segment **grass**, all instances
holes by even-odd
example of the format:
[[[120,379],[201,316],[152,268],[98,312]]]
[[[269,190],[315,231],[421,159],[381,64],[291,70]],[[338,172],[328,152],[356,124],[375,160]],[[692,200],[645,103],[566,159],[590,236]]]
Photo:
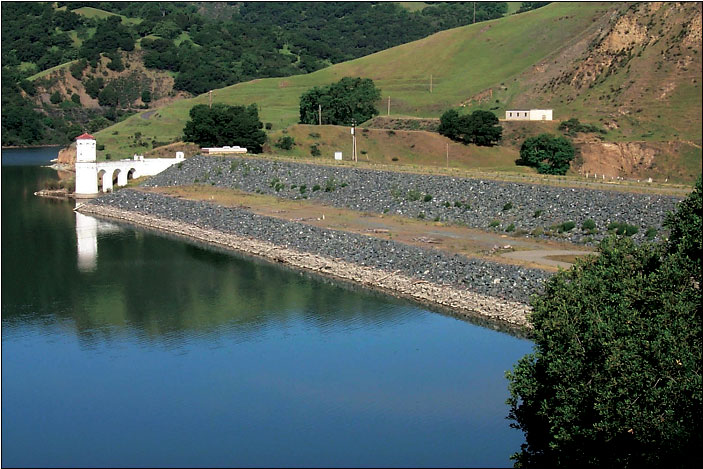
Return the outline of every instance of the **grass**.
[[[517,12],[517,10],[521,7],[523,2],[507,2],[507,11],[506,16],[511,15]]]
[[[407,2],[398,2],[402,7],[411,12],[418,11],[419,11],[430,5],[426,2],[405,1]]]
[[[351,140],[346,127],[324,126],[315,128],[296,126],[300,95],[314,86],[326,85],[346,76],[372,77],[383,97],[377,107],[384,112],[387,97],[391,96],[391,116],[436,118],[447,109],[469,102],[469,98],[489,88],[493,90],[493,102],[469,103],[470,109],[487,109],[501,116],[507,107],[525,105],[526,99],[547,100],[545,106],[553,107],[555,118],[578,117],[585,123],[602,124],[599,119],[607,119],[614,109],[599,104],[596,95],[606,88],[621,86],[629,78],[623,72],[608,77],[598,89],[586,90],[569,105],[557,102],[565,97],[564,91],[552,97],[534,92],[527,77],[534,76],[534,65],[540,62],[549,63],[571,44],[583,39],[586,29],[595,26],[606,10],[604,3],[554,3],[533,11],[441,32],[427,38],[323,69],[311,74],[254,80],[213,91],[213,102],[243,105],[258,103],[262,122],[272,123],[275,130],[268,134],[272,143],[286,128],[297,143],[285,156],[310,159],[310,146],[315,144],[323,159],[341,150],[347,158],[351,151]],[[514,165],[522,141],[536,131],[557,132],[557,121],[534,123],[504,123],[504,142],[499,148],[465,147],[429,133],[396,131],[392,139],[379,133],[358,135],[359,159],[380,164],[404,166],[446,166],[446,144],[449,143],[449,167],[460,169],[480,169],[501,173],[510,172],[532,177],[532,170]],[[657,145],[656,152],[664,154],[651,174],[654,178],[679,183],[689,181],[701,172],[700,123],[700,104],[700,83],[683,83],[672,92],[669,101],[649,101],[644,113],[618,116],[620,128],[608,132],[605,141],[645,140]],[[138,115],[97,133],[107,152],[128,155],[135,152],[125,137],[141,131],[145,140],[176,141],[180,139],[190,108],[196,104],[208,104],[208,95],[204,94],[190,99],[176,101],[151,113],[148,119]],[[683,140],[690,139],[674,149],[666,140]],[[429,75],[433,76],[433,91],[429,91]],[[673,125],[681,127],[680,133],[672,134]],[[312,141],[310,133],[320,133],[320,137]],[[119,137],[111,135],[114,130],[119,130]],[[553,67],[565,67],[562,61]]]
[[[74,13],[79,14],[88,18],[93,18],[104,19],[111,16],[118,16],[122,18],[122,22],[128,24],[134,25],[142,23],[142,19],[138,18],[131,18],[121,15],[96,8],[86,6],[73,10]]]
[[[437,117],[446,109],[457,106],[474,94],[520,73],[576,36],[590,23],[596,11],[603,6],[589,4],[555,3],[534,12],[539,14],[517,15],[440,32],[427,38],[323,69],[310,74],[278,78],[259,79],[213,91],[213,102],[244,105],[259,103],[261,122],[272,122],[275,129],[285,128],[297,122],[299,117],[299,96],[311,88],[332,83],[346,76],[371,77],[381,92],[384,100],[391,95],[391,115],[404,115],[418,117]],[[156,116],[148,120],[135,116],[115,126],[123,134],[130,134],[137,130],[160,141],[175,139],[180,135],[191,107],[196,104],[208,104],[208,95],[204,94],[194,98],[175,102],[159,110]],[[105,145],[114,153],[118,151],[119,141],[107,139]],[[545,32],[545,23],[550,25],[559,19],[559,27]],[[98,138],[105,138],[112,131],[112,127],[97,134]],[[429,92],[429,75],[433,75],[433,91]]]
[[[50,74],[58,70],[65,69],[69,67],[74,63],[78,61],[78,59],[72,61],[61,64],[40,72],[28,77],[28,80],[32,81],[41,78]]]

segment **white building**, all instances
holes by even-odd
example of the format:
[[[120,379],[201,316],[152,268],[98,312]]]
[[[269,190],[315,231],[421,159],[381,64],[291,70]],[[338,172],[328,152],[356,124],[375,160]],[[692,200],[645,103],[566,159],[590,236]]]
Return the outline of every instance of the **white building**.
[[[238,154],[243,154],[247,153],[247,148],[236,146],[225,146],[221,147],[200,148],[203,155],[212,155],[219,154],[217,155]]]
[[[546,120],[551,121],[553,118],[552,114],[553,110],[549,109],[544,110],[542,109],[532,109],[528,110],[506,110],[505,120],[528,120],[532,121],[539,120]]]

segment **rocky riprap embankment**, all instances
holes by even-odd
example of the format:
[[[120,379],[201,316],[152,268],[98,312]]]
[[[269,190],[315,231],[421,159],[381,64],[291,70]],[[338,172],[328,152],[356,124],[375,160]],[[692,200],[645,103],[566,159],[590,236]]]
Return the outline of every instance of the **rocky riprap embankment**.
[[[144,214],[189,225],[266,241],[279,246],[343,261],[388,272],[395,272],[436,285],[450,285],[491,297],[528,304],[530,295],[540,289],[544,281],[550,274],[544,271],[490,262],[403,244],[393,241],[317,227],[296,222],[258,215],[244,209],[224,207],[210,203],[173,198],[157,194],[124,189],[90,201],[91,205],[110,207],[135,213]]]
[[[200,183],[296,199],[307,198],[340,207],[363,211],[392,214],[458,223],[477,228],[503,232],[507,230],[534,236],[585,243],[597,242],[607,235],[607,227],[612,222],[628,223],[639,229],[633,237],[636,241],[643,241],[648,228],[655,228],[659,234],[666,215],[681,199],[676,197],[506,182],[403,173],[250,158],[197,156],[171,168],[145,182],[145,186],[167,186]],[[576,227],[560,234],[556,226],[572,220]],[[589,218],[595,222],[595,230],[588,232],[581,227]]]

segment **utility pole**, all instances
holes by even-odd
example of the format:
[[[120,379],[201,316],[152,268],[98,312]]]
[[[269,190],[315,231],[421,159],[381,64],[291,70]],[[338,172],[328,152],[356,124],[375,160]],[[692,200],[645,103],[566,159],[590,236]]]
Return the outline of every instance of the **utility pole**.
[[[446,147],[446,165],[448,169],[449,167],[449,146],[447,142]]]
[[[351,131],[352,137],[352,157],[354,162],[357,162],[357,151],[356,144],[355,123],[356,125],[355,119],[352,119],[352,127]]]
[[[318,121],[320,126],[322,125],[321,120],[321,104],[318,104]]]
[[[212,90],[210,90],[209,93],[209,108],[213,107],[212,106]]]
[[[391,100],[390,96],[388,96],[388,104],[387,115],[390,116],[390,112]]]

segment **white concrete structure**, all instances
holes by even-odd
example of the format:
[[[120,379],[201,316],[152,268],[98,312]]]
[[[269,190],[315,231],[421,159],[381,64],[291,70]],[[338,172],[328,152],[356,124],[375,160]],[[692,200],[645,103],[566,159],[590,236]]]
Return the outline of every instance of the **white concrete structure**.
[[[201,148],[202,155],[206,155],[221,154],[221,155],[228,154],[240,154],[247,153],[247,148],[236,146],[225,146],[221,147],[217,147]]]
[[[177,152],[176,158],[154,158],[146,159],[142,156],[136,155],[131,159],[124,159],[116,161],[97,162],[96,151],[96,141],[94,137],[86,133],[76,138],[77,153],[76,158],[76,186],[75,193],[76,197],[90,197],[98,194],[101,188],[103,192],[111,191],[115,182],[119,186],[125,186],[130,179],[157,174],[174,164],[183,161],[184,157],[182,152]]]
[[[553,118],[552,114],[554,110],[550,109],[545,110],[539,109],[532,109],[528,110],[506,110],[505,120],[529,120],[531,121],[540,120],[538,121],[545,120],[551,121]]]

